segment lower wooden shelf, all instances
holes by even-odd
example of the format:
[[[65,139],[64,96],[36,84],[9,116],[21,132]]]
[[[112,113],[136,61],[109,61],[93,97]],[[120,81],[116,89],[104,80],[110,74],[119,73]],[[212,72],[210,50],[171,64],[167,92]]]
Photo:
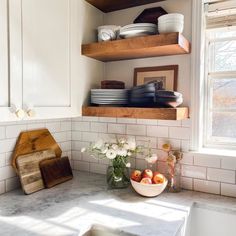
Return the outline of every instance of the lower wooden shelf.
[[[85,116],[109,117],[127,118],[148,119],[172,120],[180,120],[187,119],[189,116],[189,111],[188,107],[168,108],[147,108],[125,107],[104,107],[88,106],[84,106],[82,109],[82,115]]]

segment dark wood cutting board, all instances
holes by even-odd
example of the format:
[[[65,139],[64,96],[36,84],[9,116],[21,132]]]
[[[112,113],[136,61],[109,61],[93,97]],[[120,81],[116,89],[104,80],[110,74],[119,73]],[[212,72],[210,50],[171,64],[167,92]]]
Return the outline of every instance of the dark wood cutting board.
[[[40,168],[45,187],[50,188],[56,185],[72,179],[73,177],[72,171],[68,157],[63,157],[61,158],[55,158],[48,160],[44,160],[40,162]]]
[[[25,194],[29,194],[33,193],[42,189],[44,189],[44,184],[42,178],[42,177],[39,166],[39,162],[46,159],[55,158],[55,152],[52,150],[44,150],[46,151],[42,151],[18,156],[16,160],[16,162],[20,179],[22,187],[23,190]]]

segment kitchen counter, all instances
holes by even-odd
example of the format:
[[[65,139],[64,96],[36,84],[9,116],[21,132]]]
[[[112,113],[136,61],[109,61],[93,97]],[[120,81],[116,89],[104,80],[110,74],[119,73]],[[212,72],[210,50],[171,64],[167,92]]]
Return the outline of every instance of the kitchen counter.
[[[145,198],[138,195],[130,188],[121,190],[107,190],[106,179],[104,175],[91,174],[83,172],[79,172],[75,171],[73,180],[57,186],[51,189],[47,189],[27,196],[19,189],[0,196],[0,234],[5,236],[10,235],[25,236],[32,235],[36,236],[47,235],[53,236],[62,235],[83,235],[93,225],[102,225],[119,231],[119,235],[125,235],[125,232],[140,236],[171,236],[180,235],[183,229],[193,204],[197,202],[199,204],[206,207],[225,209],[236,212],[236,199],[201,193],[186,191],[176,194],[166,192],[155,198]]]

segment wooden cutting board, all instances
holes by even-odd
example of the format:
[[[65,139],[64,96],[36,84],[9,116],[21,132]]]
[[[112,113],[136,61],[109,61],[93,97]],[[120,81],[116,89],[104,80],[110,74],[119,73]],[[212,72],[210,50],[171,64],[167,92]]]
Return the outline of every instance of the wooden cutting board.
[[[41,129],[39,130],[35,130],[31,131],[21,132],[17,141],[14,152],[13,151],[12,161],[12,165],[16,172],[18,173],[17,167],[16,164],[16,160],[18,156],[24,155],[40,151],[47,150],[53,150],[56,156],[57,157],[61,157],[62,152],[56,141],[54,139],[50,132],[46,129]]]
[[[16,162],[20,179],[22,187],[23,190],[25,194],[29,194],[33,193],[42,189],[44,189],[44,184],[42,178],[41,171],[40,173],[39,163],[43,160],[53,158],[56,156],[54,151],[52,150],[44,150],[46,151],[42,151],[24,155],[21,155],[17,157]]]
[[[48,160],[44,160],[40,162],[40,168],[42,175],[43,180],[45,185],[45,187],[50,188],[56,185],[64,182],[69,180],[73,178],[72,170],[70,164],[68,157],[64,157],[60,158],[55,158]]]

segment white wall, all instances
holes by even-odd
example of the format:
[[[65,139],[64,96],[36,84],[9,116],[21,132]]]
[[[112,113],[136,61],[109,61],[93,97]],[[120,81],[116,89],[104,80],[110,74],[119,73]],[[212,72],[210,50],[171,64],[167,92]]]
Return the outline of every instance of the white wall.
[[[190,106],[190,76],[191,54],[188,55],[172,56],[133,60],[126,61],[114,62],[106,63],[105,68],[105,79],[113,79],[125,81],[127,87],[131,87],[133,84],[133,78],[134,68],[139,67],[159,66],[166,65],[178,64],[179,66],[178,91],[184,94],[184,105]],[[167,1],[161,2],[123,10],[106,14],[104,19],[106,24],[112,24],[124,26],[124,25],[133,23],[134,20],[144,9],[159,6],[163,7],[167,12],[172,13],[176,12],[184,14],[185,18],[185,28],[183,34],[187,39],[191,41],[191,21],[191,7],[192,0],[169,0]]]

